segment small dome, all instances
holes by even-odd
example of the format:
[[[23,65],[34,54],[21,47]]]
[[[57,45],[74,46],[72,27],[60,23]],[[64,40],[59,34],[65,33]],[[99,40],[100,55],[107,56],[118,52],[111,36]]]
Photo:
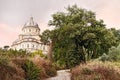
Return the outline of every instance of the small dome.
[[[24,26],[26,27],[27,26],[33,26],[37,27],[39,25],[33,21],[33,17],[30,17],[30,19],[27,23],[26,22]]]

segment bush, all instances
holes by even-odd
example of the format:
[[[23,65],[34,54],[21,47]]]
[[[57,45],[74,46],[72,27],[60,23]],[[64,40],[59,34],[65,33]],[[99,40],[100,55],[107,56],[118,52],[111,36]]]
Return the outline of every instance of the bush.
[[[24,70],[22,68],[18,67],[16,66],[18,65],[16,65],[10,61],[5,60],[7,59],[4,59],[0,60],[0,79],[3,80],[25,80],[24,77],[25,77]],[[1,58],[0,57],[0,59],[1,59]]]
[[[120,68],[116,66],[113,65],[113,63],[107,62],[104,63],[100,62],[89,62],[89,63],[82,65],[76,67],[72,69],[71,74],[72,72],[71,80],[120,80],[120,76],[119,78],[120,74]]]
[[[51,66],[51,68],[46,69],[47,76],[48,75],[51,77],[55,76],[57,74],[56,71],[55,67]]]
[[[120,61],[120,45],[117,47],[113,47],[109,49],[109,53],[108,54],[111,61]]]
[[[57,70],[61,70],[66,68],[65,62],[63,60],[59,60],[53,64],[55,65],[55,66]]]
[[[29,80],[40,80],[40,76],[39,78],[40,74],[40,69],[31,61],[27,60],[25,64],[24,64],[22,68],[23,68],[26,73],[26,78],[24,79]]]
[[[82,74],[89,75],[90,75],[94,72],[89,68],[85,67],[86,68],[82,68]]]
[[[38,50],[30,54],[30,57],[35,57],[37,55],[41,57],[46,58],[46,55],[43,54],[41,50]]]
[[[25,50],[22,50],[22,49],[18,51],[18,50],[9,49],[9,50],[0,49],[0,55],[4,57],[5,56],[7,56],[11,58],[16,57],[25,57],[27,55]]]
[[[106,61],[120,61],[120,45],[116,47],[114,46],[110,48],[108,54],[106,54],[108,55],[104,54],[100,57],[99,58],[98,60],[105,62]]]
[[[7,65],[9,62],[9,58],[7,57],[0,56],[0,65]]]
[[[44,78],[47,77],[45,78],[54,76],[58,73],[57,72],[54,65],[52,65],[52,63],[50,61],[46,60],[42,59],[44,58],[39,57],[34,59],[33,58],[33,62],[40,68],[42,68],[42,76],[44,76]]]
[[[12,50],[4,50],[0,49],[0,80],[39,80],[53,76],[55,76],[57,73],[55,68],[50,61],[44,59],[43,54],[39,53],[41,54],[38,54],[42,56],[42,59],[40,56],[36,56],[36,52],[35,55],[31,55],[34,57],[29,57],[29,55],[26,55],[26,52],[21,50],[20,51]]]
[[[99,56],[99,60],[103,62],[108,61],[110,60],[109,56],[104,53],[100,58]]]

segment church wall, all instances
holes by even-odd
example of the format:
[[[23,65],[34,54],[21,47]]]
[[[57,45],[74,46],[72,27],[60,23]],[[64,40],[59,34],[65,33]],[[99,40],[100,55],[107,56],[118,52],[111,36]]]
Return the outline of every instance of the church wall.
[[[34,22],[32,17],[31,17],[29,22],[27,24],[26,23],[22,29],[22,34],[19,35],[19,39],[17,39],[17,40],[13,42],[12,47],[12,49],[16,49],[17,50],[21,49],[26,50],[30,52],[32,52],[36,50],[40,50],[39,49],[43,51],[43,53],[47,53],[49,45],[44,45],[40,40],[40,36],[39,38],[40,32],[40,30],[38,24]]]
[[[30,35],[39,35],[40,34],[40,30],[38,28],[34,27],[27,27],[23,29],[23,34]]]

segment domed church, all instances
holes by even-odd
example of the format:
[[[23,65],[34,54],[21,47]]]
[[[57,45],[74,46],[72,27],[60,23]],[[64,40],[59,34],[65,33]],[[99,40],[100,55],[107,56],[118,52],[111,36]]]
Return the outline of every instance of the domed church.
[[[29,52],[33,52],[37,50],[42,50],[44,54],[47,54],[49,46],[49,44],[45,45],[40,41],[40,36],[39,38],[40,33],[40,29],[37,23],[34,22],[33,17],[30,17],[30,20],[26,23],[25,24],[22,29],[22,34],[20,34],[18,39],[13,42],[11,46],[12,49],[20,50],[21,49],[25,50]]]

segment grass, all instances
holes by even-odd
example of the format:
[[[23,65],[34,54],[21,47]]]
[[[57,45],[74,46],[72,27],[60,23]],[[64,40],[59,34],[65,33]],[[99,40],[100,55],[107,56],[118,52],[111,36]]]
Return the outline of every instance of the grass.
[[[72,75],[71,78],[73,80],[120,80],[120,64],[119,63],[107,62],[103,62],[105,63],[97,61],[93,61],[91,62],[86,63],[88,64],[83,64],[76,67],[71,70]]]

